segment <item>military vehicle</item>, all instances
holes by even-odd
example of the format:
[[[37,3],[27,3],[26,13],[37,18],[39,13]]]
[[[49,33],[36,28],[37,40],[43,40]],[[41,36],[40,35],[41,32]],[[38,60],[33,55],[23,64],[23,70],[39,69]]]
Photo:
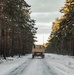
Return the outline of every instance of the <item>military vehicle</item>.
[[[41,56],[43,59],[45,56],[44,52],[45,54],[45,49],[43,45],[35,45],[32,50],[32,58],[39,56]]]

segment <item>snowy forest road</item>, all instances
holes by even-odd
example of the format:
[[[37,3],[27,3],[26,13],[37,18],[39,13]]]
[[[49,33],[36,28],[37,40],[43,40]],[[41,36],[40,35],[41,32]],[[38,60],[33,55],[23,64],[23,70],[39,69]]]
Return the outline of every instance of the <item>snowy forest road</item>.
[[[12,71],[8,74],[5,75],[73,75],[69,73],[73,73],[74,75],[74,69],[68,65],[64,63],[66,61],[61,62],[62,59],[63,61],[63,57],[60,61],[60,57],[59,59],[57,55],[56,57],[52,55],[47,55],[47,53],[44,59],[40,58],[42,57],[37,57],[33,59],[32,60],[32,56],[30,55],[25,57],[28,59],[25,61],[23,62],[25,63],[23,63]]]
[[[26,61],[21,65],[16,68],[11,72],[7,75],[57,75],[56,72],[53,72],[55,71],[51,69],[49,65],[48,67],[48,64],[44,61],[46,60],[39,57],[37,57],[33,59],[32,58],[28,58],[28,60]]]

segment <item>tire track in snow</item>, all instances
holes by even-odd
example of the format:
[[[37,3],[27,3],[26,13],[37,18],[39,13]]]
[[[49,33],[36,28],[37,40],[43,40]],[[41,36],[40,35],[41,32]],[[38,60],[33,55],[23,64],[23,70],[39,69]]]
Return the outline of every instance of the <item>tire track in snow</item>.
[[[12,72],[7,75],[71,75],[71,74],[68,74],[67,70],[64,69],[64,66],[66,69],[67,67],[66,68],[64,64],[62,64],[53,59],[45,57],[44,59],[38,59],[38,58],[31,59],[31,58],[27,60],[27,61],[22,64],[23,64],[16,68],[15,70],[13,70]],[[60,66],[62,66],[61,68]],[[63,67],[63,68],[62,68]]]
[[[55,72],[57,71],[54,71],[51,67],[45,60],[45,58],[42,62],[43,66],[43,74],[46,75],[60,75]]]
[[[24,70],[26,71],[22,71],[24,72],[20,75],[43,75],[43,70],[42,65],[43,67],[41,59],[42,60],[44,59],[39,58],[34,58],[29,66],[26,66],[28,67]]]
[[[48,58],[47,59],[46,57],[45,62],[50,65],[47,66],[51,66],[51,68],[55,70],[55,72],[56,70],[58,74],[61,75],[70,75],[69,72],[70,69],[68,67],[61,63],[53,59],[49,58],[49,61],[47,60]]]
[[[32,59],[28,59],[28,60],[16,68],[11,72],[7,75],[21,75],[21,73],[25,70],[27,66],[31,63]]]
[[[43,59],[34,58],[30,65],[28,66],[27,67],[22,75],[59,75],[51,69],[50,66],[47,65],[50,65],[45,62],[45,58]]]

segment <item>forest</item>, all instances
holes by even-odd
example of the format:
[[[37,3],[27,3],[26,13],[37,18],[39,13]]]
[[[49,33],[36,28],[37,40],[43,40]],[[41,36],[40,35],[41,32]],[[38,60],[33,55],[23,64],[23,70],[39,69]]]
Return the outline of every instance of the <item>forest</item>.
[[[57,18],[56,17],[55,22],[52,23],[52,31],[48,39],[48,43],[45,45],[47,45],[46,50],[46,52],[51,53],[63,54],[68,55],[73,55],[74,57],[74,0],[65,0],[65,4],[64,5],[60,10],[61,14],[62,12],[63,14],[64,15],[59,18]]]
[[[35,28],[35,20],[30,17],[31,11],[31,6],[27,4],[24,0],[0,0],[0,56],[4,57],[5,60],[6,58],[6,57],[10,56],[14,57],[12,56],[17,55],[20,57],[20,55],[24,55],[28,53],[31,53],[32,47],[34,45],[35,37],[36,39],[35,35],[37,31],[36,32],[37,28],[36,26]]]
[[[30,5],[25,2],[27,1],[21,0],[0,0],[0,55],[2,58],[3,56],[5,60],[6,58],[7,57],[17,55],[20,57],[20,55],[24,55],[30,53],[31,53],[32,48],[34,45],[35,40],[36,42],[36,38],[35,34],[37,33],[37,29],[39,28],[35,27],[35,20],[30,17],[31,11],[31,7]],[[57,18],[56,17],[55,22],[52,23],[52,30],[50,35],[49,36],[48,41],[46,45],[47,46],[45,50],[46,50],[47,53],[53,53],[62,54],[73,55],[74,57],[74,0],[66,0],[64,5],[61,9],[60,7],[60,12],[63,13],[63,16],[59,17],[61,18]]]

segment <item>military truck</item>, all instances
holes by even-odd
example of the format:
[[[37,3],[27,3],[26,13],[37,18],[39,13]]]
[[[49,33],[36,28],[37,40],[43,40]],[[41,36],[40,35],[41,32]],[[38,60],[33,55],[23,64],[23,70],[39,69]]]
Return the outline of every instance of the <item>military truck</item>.
[[[43,59],[45,57],[45,53],[44,55],[45,51],[45,47],[44,49],[43,45],[35,45],[32,50],[32,58],[39,56],[41,56]]]

